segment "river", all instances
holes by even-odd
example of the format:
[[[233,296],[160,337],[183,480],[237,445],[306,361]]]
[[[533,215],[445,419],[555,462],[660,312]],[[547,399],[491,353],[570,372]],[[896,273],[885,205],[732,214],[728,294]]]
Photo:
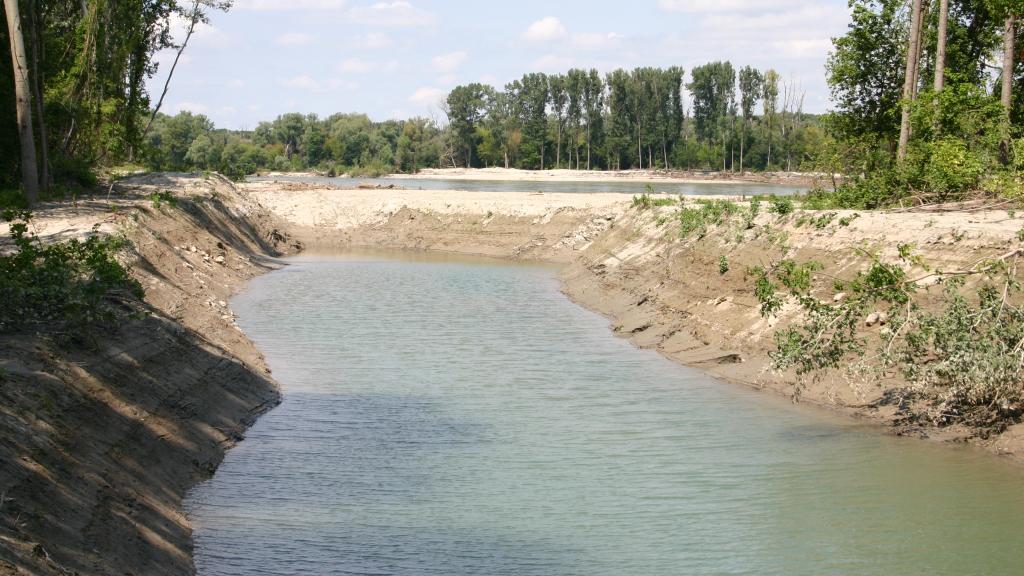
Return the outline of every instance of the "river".
[[[573,304],[560,292],[555,268],[421,254],[355,254],[328,258],[300,257],[283,269],[257,279],[231,303],[243,328],[264,352],[284,390],[285,402],[259,421],[214,476],[191,493],[186,507],[195,526],[196,562],[200,576],[318,574],[551,576],[758,575],[1019,575],[1024,555],[1024,477],[1017,468],[984,454],[891,437],[862,425],[704,376],[613,336],[605,319]]]
[[[751,182],[698,182],[690,183],[629,181],[544,181],[484,180],[416,178],[358,178],[299,175],[277,175],[265,177],[249,177],[248,182],[290,182],[355,188],[361,185],[376,186],[392,186],[413,190],[446,190],[480,192],[532,192],[555,193],[617,193],[637,195],[648,191],[648,183],[656,193],[673,195],[788,196],[807,192],[808,187],[802,187]]]

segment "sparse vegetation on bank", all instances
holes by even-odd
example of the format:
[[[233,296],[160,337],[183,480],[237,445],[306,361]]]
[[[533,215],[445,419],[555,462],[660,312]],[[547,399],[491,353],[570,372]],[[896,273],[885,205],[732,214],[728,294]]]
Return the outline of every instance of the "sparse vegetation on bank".
[[[142,288],[118,259],[118,254],[124,247],[125,239],[115,236],[93,235],[84,240],[73,239],[44,244],[30,230],[31,213],[6,211],[1,218],[9,224],[14,252],[0,256],[0,334],[44,326],[50,331],[72,338],[84,336],[91,328],[110,323],[116,319],[114,308],[117,301],[128,298],[142,298]]]

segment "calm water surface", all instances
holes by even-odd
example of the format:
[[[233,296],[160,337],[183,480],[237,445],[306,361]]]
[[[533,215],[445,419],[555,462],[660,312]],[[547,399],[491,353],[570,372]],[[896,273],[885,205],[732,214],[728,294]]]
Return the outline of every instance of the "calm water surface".
[[[269,177],[249,177],[250,182],[297,182],[340,186],[353,188],[363,184],[388,186],[392,185],[413,190],[447,190],[493,192],[593,193],[619,193],[635,195],[646,191],[647,183],[634,181],[606,182],[525,181],[453,180],[410,178],[334,178],[300,175],[284,175]],[[806,192],[807,188],[771,184],[707,182],[695,183],[663,183],[655,182],[650,184],[657,193],[691,195],[772,195],[785,196]]]
[[[700,375],[612,336],[605,320],[574,305],[560,293],[554,269],[410,256],[405,258],[356,256],[325,260],[306,258],[257,280],[232,303],[245,330],[265,352],[287,396],[283,405],[260,420],[213,478],[193,491],[188,508],[196,527],[196,562],[200,575],[619,575],[1007,575],[1024,573],[1024,480],[1019,470],[984,455],[896,439]]]

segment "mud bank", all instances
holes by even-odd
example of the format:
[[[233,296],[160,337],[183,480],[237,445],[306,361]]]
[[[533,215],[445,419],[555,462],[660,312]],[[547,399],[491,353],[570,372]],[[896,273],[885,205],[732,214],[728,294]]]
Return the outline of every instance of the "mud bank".
[[[1000,434],[956,426],[939,428],[906,419],[906,405],[886,400],[905,383],[834,376],[817,381],[771,370],[769,353],[775,349],[773,335],[799,317],[796,305],[785,306],[778,318],[762,319],[747,270],[786,258],[823,263],[822,277],[848,278],[871,265],[870,254],[896,263],[900,244],[912,245],[921,262],[915,273],[962,269],[1022,247],[1018,235],[1024,220],[1004,211],[870,212],[801,213],[779,216],[763,211],[750,228],[729,225],[712,228],[704,237],[680,238],[676,206],[639,210],[620,197],[603,199],[598,195],[366,192],[315,190],[278,192],[266,184],[251,184],[247,189],[261,202],[293,224],[292,232],[313,250],[329,251],[346,246],[368,246],[441,251],[563,263],[563,291],[578,303],[610,318],[615,332],[642,347],[654,349],[684,365],[699,368],[719,378],[794,398],[799,387],[801,401],[877,422],[893,433],[980,446],[1024,462],[1024,426],[1017,425]],[[721,271],[722,259],[729,262],[728,271]]]
[[[219,177],[195,178],[149,175],[120,183],[112,198],[43,207],[37,211],[34,226],[42,239],[86,235],[98,223],[102,233],[125,232],[133,248],[126,258],[146,291],[145,302],[126,302],[119,328],[73,344],[43,333],[2,336],[0,351],[0,574],[115,574],[176,575],[193,573],[191,531],[181,507],[187,489],[211,475],[231,447],[258,416],[279,402],[279,392],[259,353],[235,325],[225,302],[245,281],[274,267],[268,257],[289,248],[275,228],[275,219]],[[172,191],[177,203],[158,205],[147,197],[158,191]]]

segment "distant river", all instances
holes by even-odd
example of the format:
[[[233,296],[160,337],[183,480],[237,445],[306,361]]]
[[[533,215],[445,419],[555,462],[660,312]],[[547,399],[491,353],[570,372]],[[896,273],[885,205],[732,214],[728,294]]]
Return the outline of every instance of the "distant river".
[[[511,181],[409,178],[332,178],[316,176],[287,176],[249,177],[249,182],[299,182],[355,188],[361,184],[386,186],[390,185],[413,190],[450,190],[478,192],[533,192],[556,193],[619,193],[637,195],[646,191],[647,183],[634,181],[589,182],[541,181]],[[784,196],[807,192],[809,188],[769,184],[713,182],[687,183],[654,182],[649,183],[657,193],[677,195],[773,195]]]
[[[1012,575],[1024,573],[1024,474],[990,456],[892,437],[770,396],[716,381],[614,337],[604,319],[573,304],[562,295],[553,268],[427,256],[352,256],[327,259],[299,258],[280,271],[259,278],[232,303],[241,325],[262,349],[284,389],[285,403],[260,420],[212,479],[192,492],[187,507],[196,527],[196,560],[200,576],[253,575],[645,576],[709,575],[804,576]]]

